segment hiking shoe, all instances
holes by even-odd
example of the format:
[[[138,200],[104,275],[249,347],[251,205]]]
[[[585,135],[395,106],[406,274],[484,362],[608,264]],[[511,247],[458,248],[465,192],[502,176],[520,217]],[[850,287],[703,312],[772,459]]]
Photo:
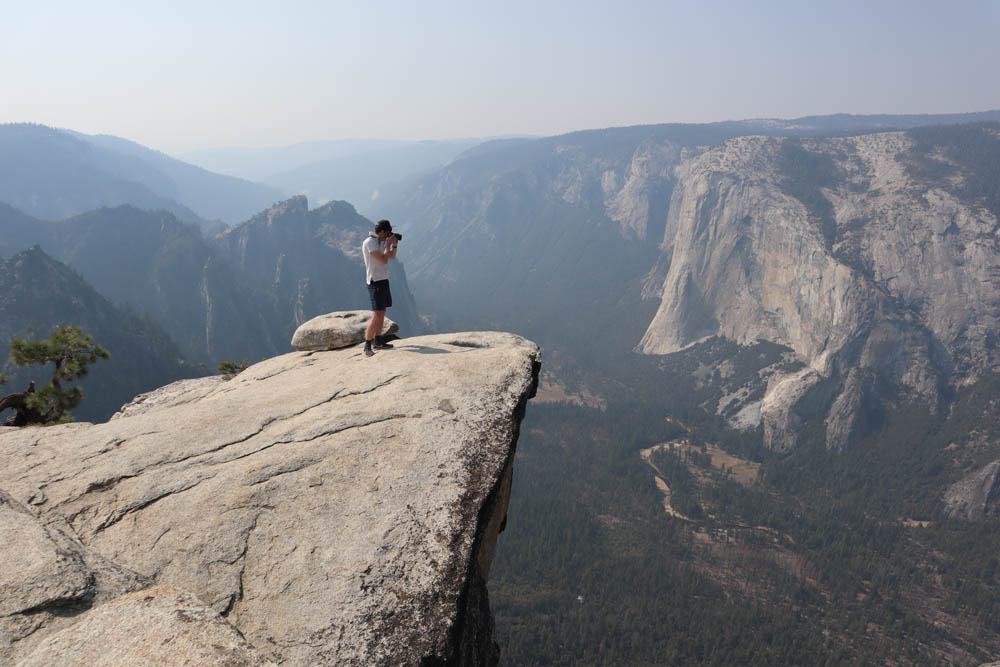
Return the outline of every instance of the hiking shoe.
[[[374,351],[370,345],[366,345],[364,349],[364,354],[366,357],[370,357],[374,355]]]
[[[375,350],[389,349],[393,349],[394,346],[390,343],[386,342],[376,342],[373,346]]]

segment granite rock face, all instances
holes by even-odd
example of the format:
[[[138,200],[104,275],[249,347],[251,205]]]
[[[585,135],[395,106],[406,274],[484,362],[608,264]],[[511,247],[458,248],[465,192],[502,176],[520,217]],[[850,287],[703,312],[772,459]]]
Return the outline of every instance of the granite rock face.
[[[1000,509],[1000,461],[993,461],[982,468],[971,473],[951,486],[944,495],[945,512],[951,518],[978,520],[990,515],[995,515]]]
[[[788,346],[819,376],[811,392],[785,392],[778,403],[813,402],[823,395],[828,447],[842,449],[864,428],[866,405],[888,386],[936,411],[944,386],[968,383],[1000,366],[1000,355],[993,339],[1000,323],[1000,261],[996,219],[989,210],[962,199],[935,182],[920,182],[906,167],[912,140],[902,133],[881,133],[846,138],[798,140],[761,137],[737,137],[678,165],[659,265],[651,271],[645,293],[661,303],[638,348],[642,353],[669,354],[716,334],[743,344],[764,339]],[[788,449],[800,404],[787,409],[764,411],[766,443],[775,449]],[[810,182],[787,167],[789,156],[803,155],[825,166],[830,177]]]
[[[802,418],[798,408],[803,399],[814,386],[822,380],[822,375],[810,368],[805,368],[797,372],[786,375],[776,375],[769,378],[767,391],[761,405],[761,419],[763,424],[764,438],[771,448],[780,451],[787,451],[795,447],[798,441],[798,431],[802,423]]]
[[[537,346],[518,337],[499,333],[467,333],[408,338],[391,350],[366,359],[358,349],[290,353],[254,365],[230,381],[210,379],[153,392],[106,424],[81,424],[0,432],[0,486],[46,525],[59,523],[90,553],[151,582],[191,593],[234,626],[263,658],[290,665],[494,664],[498,658],[485,585],[496,539],[505,517],[513,453],[526,401],[534,393],[540,361]],[[39,628],[39,641],[61,628]],[[66,589],[77,590],[79,577],[69,577]]]
[[[148,585],[148,580],[136,573],[116,565],[86,547],[72,534],[72,530],[57,519],[49,523],[41,521],[29,507],[0,490],[0,618],[0,663],[11,664],[31,651],[44,634],[69,625],[73,616],[107,600]],[[26,500],[35,505],[46,503],[46,497],[40,490]],[[8,433],[16,429],[3,429]]]
[[[329,313],[312,318],[298,327],[291,340],[291,345],[299,351],[328,350],[354,345],[364,341],[368,323],[372,316],[371,311],[356,310]],[[399,329],[398,325],[386,316],[380,336],[395,334]]]
[[[102,605],[86,615],[77,623],[43,640],[30,655],[18,663],[18,667],[46,667],[52,665],[67,667],[116,667],[122,665],[178,666],[191,665],[225,665],[229,667],[263,667],[274,664],[263,659],[233,626],[191,594],[166,587],[154,587],[123,596]]]

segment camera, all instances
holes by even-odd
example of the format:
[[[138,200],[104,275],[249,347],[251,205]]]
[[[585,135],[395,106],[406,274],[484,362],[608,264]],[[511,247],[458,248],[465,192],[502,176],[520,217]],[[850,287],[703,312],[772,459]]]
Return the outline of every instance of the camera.
[[[393,232],[393,233],[389,234],[394,237],[398,241],[396,242],[401,241],[402,238],[402,234]]]

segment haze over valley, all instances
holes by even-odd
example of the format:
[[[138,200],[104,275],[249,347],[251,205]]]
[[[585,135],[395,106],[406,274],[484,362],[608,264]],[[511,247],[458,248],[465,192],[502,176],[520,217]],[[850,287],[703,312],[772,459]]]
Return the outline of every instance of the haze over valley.
[[[111,354],[92,363],[70,425],[0,428],[0,528],[55,544],[51,561],[0,546],[18,576],[0,624],[0,663],[41,664],[103,642],[115,604],[170,609],[223,633],[197,650],[234,664],[762,665],[1000,663],[1000,99],[997,2],[987,0],[948,7],[902,3],[807,8],[793,2],[748,7],[547,5],[482,9],[297,5],[292,9],[180,6],[176,14],[112,8],[15,11],[7,49],[26,49],[0,117],[0,342],[44,339],[63,325],[80,326]],[[369,310],[361,245],[381,218],[404,236],[389,268],[397,346],[364,358],[360,347],[289,353],[298,327],[323,314]],[[47,373],[10,355],[0,366],[0,397],[42,389]],[[24,40],[43,32],[63,63],[60,69]],[[72,45],[89,68],[73,70]]]

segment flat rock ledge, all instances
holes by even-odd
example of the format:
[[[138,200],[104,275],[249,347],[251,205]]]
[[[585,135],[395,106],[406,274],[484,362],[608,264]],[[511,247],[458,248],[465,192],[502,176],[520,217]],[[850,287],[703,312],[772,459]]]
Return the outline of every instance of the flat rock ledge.
[[[409,338],[368,359],[357,349],[290,353],[258,363],[231,380],[178,383],[146,395],[106,423],[0,430],[0,587],[4,604],[0,627],[0,664],[495,665],[499,658],[486,586],[498,534],[505,522],[514,451],[527,400],[534,395],[540,363],[538,346],[511,334],[480,332]]]
[[[371,311],[357,310],[355,311],[342,311],[329,313],[315,317],[299,326],[294,333],[291,342],[292,347],[300,351],[329,350],[352,346],[364,341],[367,327],[371,317]],[[398,324],[386,317],[381,335],[385,336],[395,334],[399,329]]]

